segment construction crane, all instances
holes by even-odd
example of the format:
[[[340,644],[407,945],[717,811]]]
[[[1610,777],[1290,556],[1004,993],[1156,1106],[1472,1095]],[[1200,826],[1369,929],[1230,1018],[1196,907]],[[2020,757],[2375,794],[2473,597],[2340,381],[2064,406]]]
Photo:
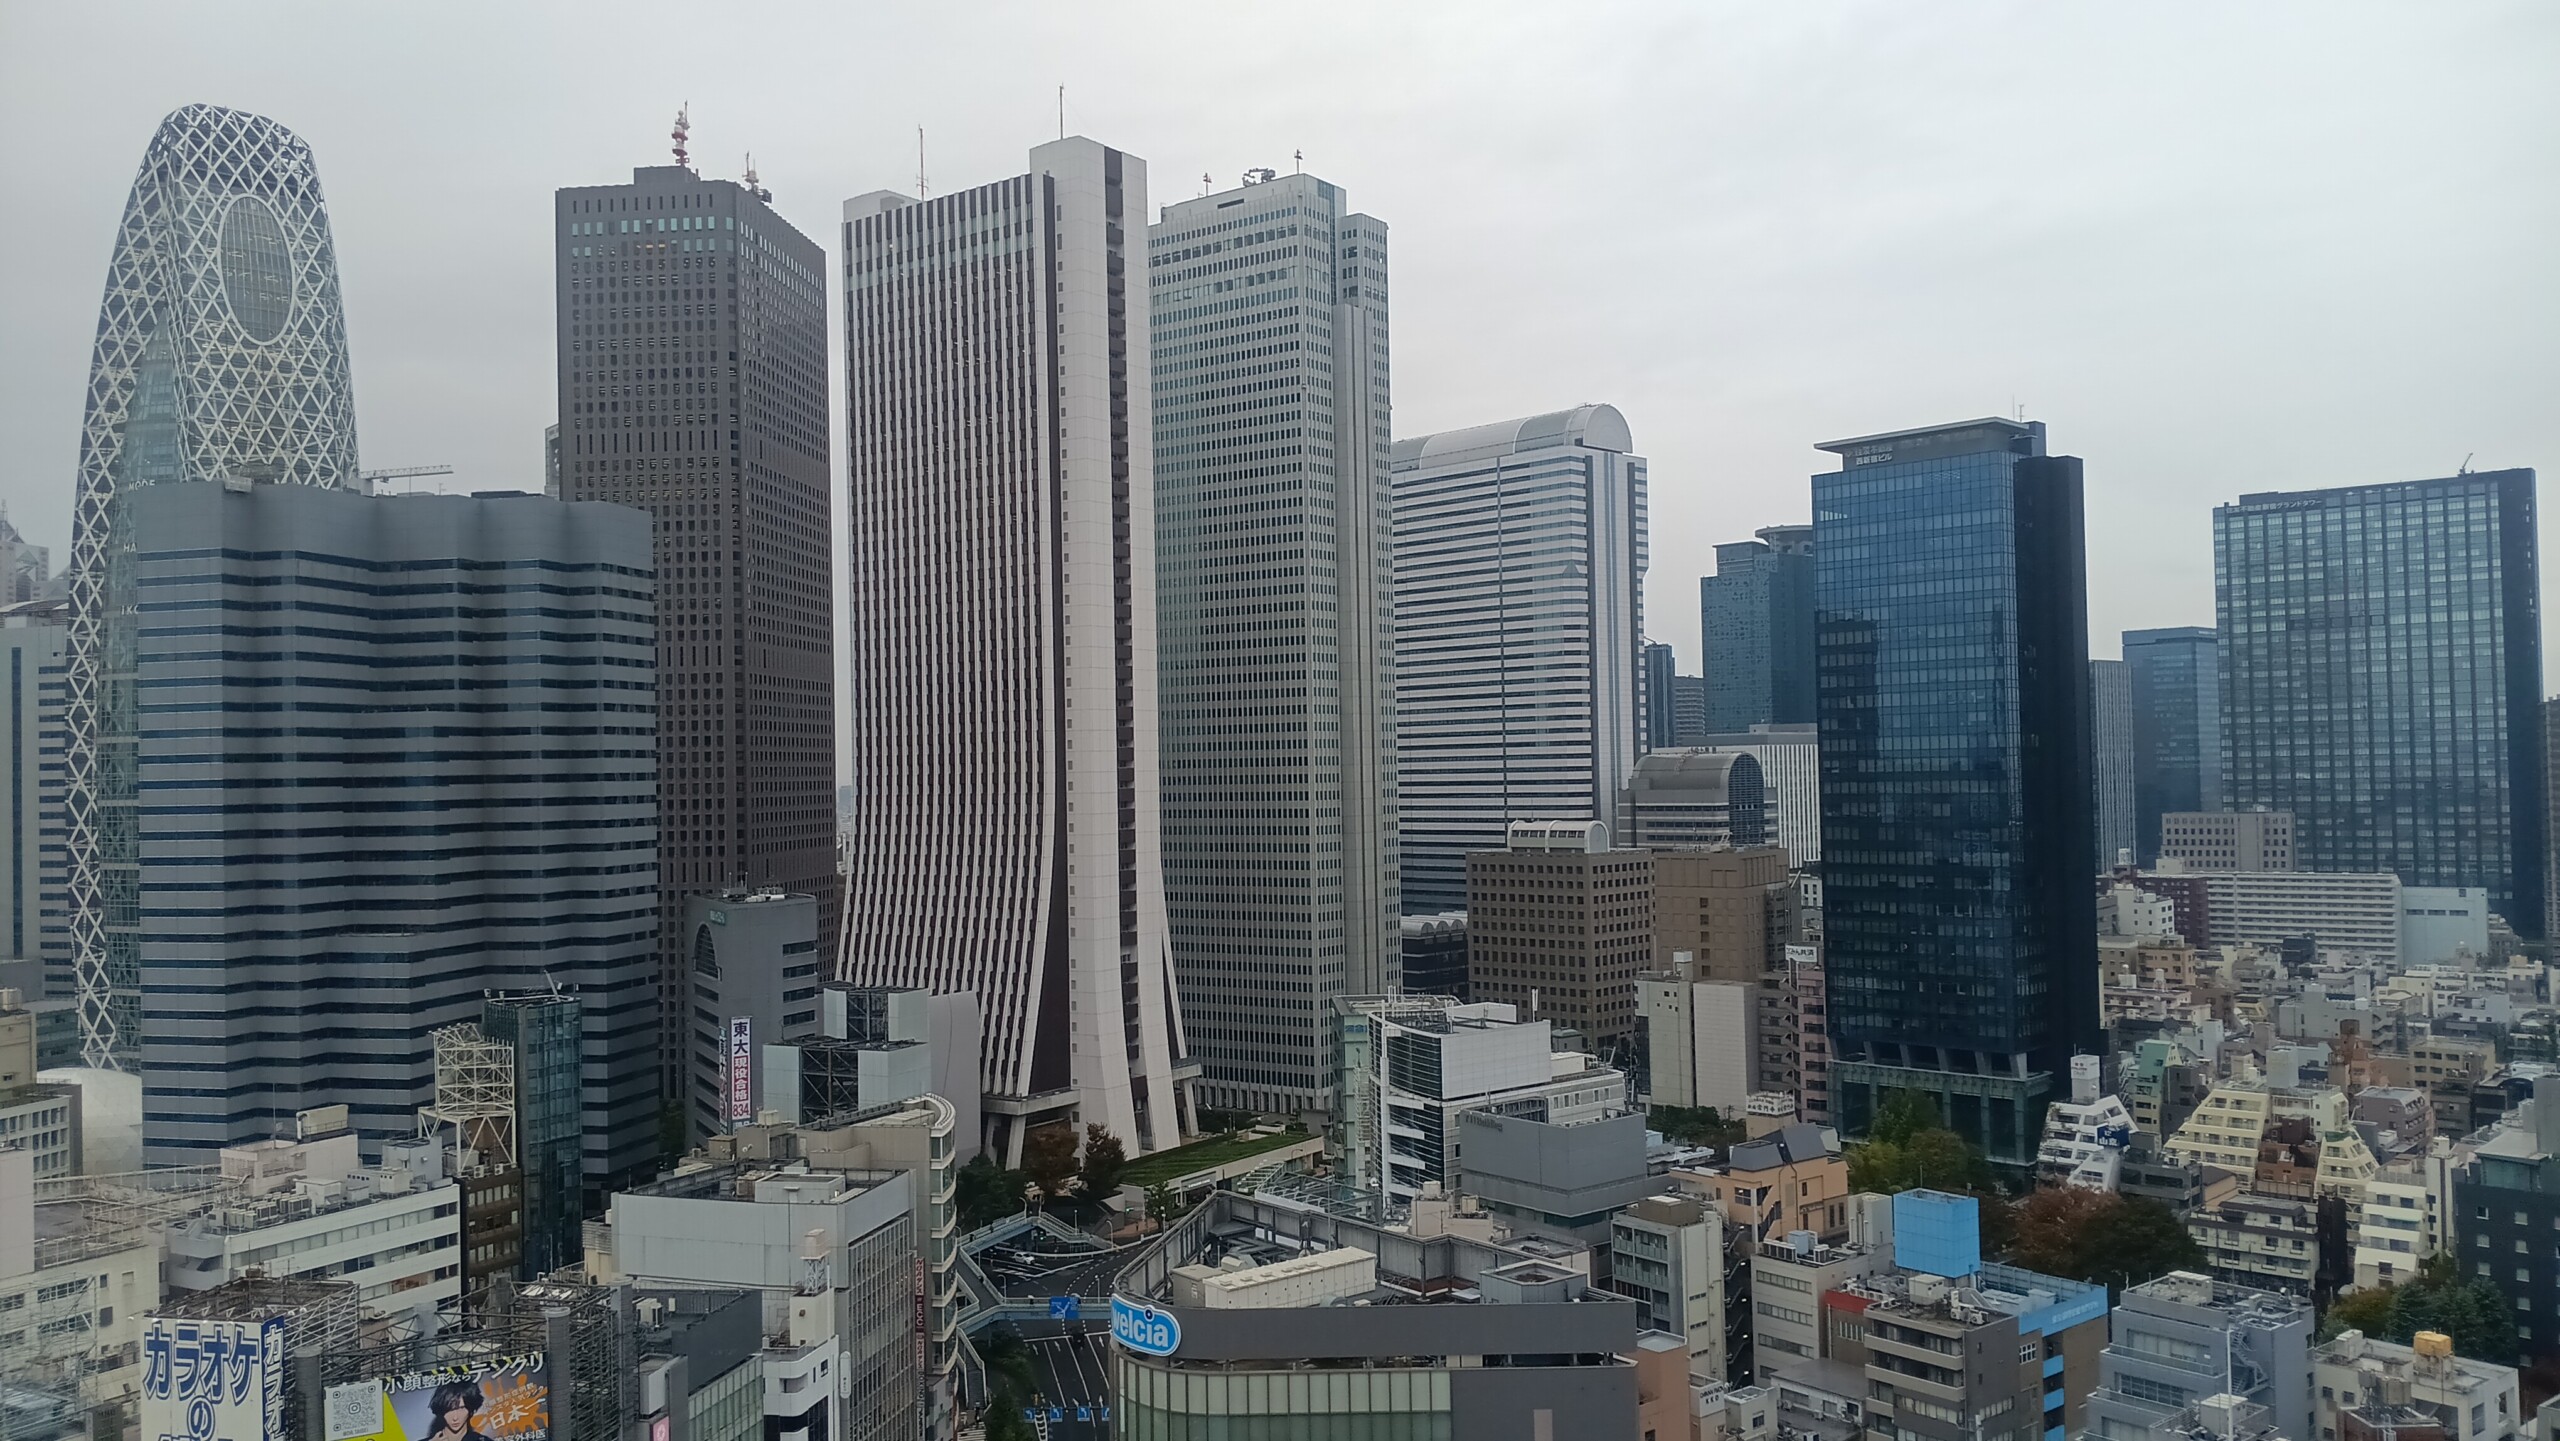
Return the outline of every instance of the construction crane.
[[[359,471],[360,487],[368,494],[382,494],[385,482],[402,479],[414,479],[419,477],[451,475],[455,472],[449,464],[374,469]]]

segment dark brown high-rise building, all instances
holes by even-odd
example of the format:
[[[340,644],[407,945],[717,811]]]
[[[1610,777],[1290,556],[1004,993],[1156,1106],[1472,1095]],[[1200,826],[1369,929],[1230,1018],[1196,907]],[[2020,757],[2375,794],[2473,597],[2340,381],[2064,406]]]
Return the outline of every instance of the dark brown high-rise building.
[[[1507,830],[1507,849],[1467,854],[1468,990],[1474,1001],[1513,1004],[1523,1020],[1545,1019],[1576,1030],[1589,1048],[1604,1053],[1632,1040],[1640,1030],[1637,979],[1648,968],[1654,921],[1654,854],[1641,849],[1610,849],[1605,824],[1589,821],[1514,821]]]
[[[774,886],[819,897],[820,955],[833,953],[838,891],[834,854],[833,652],[826,262],[823,250],[772,210],[769,192],[674,165],[635,168],[631,184],[563,189],[556,194],[559,480],[562,499],[617,501],[652,513],[659,601],[660,989],[666,1073],[684,1053],[682,897],[705,890]]]

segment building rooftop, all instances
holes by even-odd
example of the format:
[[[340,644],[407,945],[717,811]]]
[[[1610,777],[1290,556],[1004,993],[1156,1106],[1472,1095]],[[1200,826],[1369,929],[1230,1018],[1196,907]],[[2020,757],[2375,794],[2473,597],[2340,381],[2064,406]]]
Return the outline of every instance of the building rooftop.
[[[2274,1330],[2307,1317],[2312,1307],[2303,1297],[2233,1284],[2194,1272],[2175,1271],[2124,1291],[2124,1299],[2129,1302],[2139,1298],[2215,1312],[2227,1325]]]

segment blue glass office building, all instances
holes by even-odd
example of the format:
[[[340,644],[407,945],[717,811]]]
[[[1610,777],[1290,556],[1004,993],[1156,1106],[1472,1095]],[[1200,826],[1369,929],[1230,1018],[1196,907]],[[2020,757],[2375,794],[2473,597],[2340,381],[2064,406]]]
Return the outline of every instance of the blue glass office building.
[[[2124,631],[2122,648],[2131,706],[2135,852],[2138,865],[2149,866],[2159,857],[2162,814],[2222,809],[2217,632],[2206,626]]]
[[[1792,525],[1760,528],[1754,540],[1716,545],[1716,574],[1701,579],[1702,661],[1707,731],[1717,734],[1743,733],[1760,724],[1803,724],[1815,720],[1813,527]]]
[[[1988,419],[1823,444],[1843,468],[1813,477],[1820,778],[1834,1117],[1848,1135],[1862,1134],[1885,1092],[1910,1088],[1933,1096],[1950,1125],[2000,1163],[2022,1164],[2034,1155],[2045,1102],[2058,1094],[2069,1056],[2099,1045],[2094,896],[2087,868],[2093,822],[2081,467],[2077,458],[2046,456],[2042,424]]]
[[[2298,867],[2308,871],[2396,872],[2407,885],[2486,887],[2493,907],[2527,938],[2542,935],[2545,833],[2539,715],[2542,682],[2533,470],[2515,469],[2401,483],[2247,495],[2214,511],[2217,612],[2221,639],[2222,769],[2230,808],[2292,811]]]

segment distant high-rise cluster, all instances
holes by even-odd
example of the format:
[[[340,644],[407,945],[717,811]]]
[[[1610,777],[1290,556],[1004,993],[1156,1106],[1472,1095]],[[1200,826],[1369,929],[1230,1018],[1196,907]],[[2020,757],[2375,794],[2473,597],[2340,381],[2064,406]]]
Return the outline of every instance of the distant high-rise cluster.
[[[2409,1378],[2461,1399],[2476,1441],[2523,1413],[2513,1374],[2450,1353],[2505,1345],[2560,1358],[2545,1271],[2430,1264],[2551,1232],[2560,1032],[2539,940],[2554,928],[2560,702],[2543,699],[2533,471],[2246,495],[2214,511],[2216,625],[2125,630],[2120,659],[2089,656],[2084,468],[2021,413],[1828,441],[1804,522],[1713,547],[1693,674],[1646,627],[1652,469],[1611,404],[1397,436],[1387,227],[1329,179],[1268,169],[1153,209],[1145,160],[1064,131],[988,184],[849,198],[830,245],[787,222],[757,178],[703,175],[679,113],[672,162],[554,195],[556,410],[528,489],[396,496],[358,462],[335,254],[309,147],[260,116],[189,105],[152,138],[109,258],[64,572],[0,514],[0,1263],[3,1371],[62,1416],[167,1401],[179,1347],[290,1322],[299,1387],[397,1428],[547,1387],[579,1436],[714,1416],[780,1430],[953,1438],[980,1403],[1068,1424],[969,1339],[1039,1295],[1062,1330],[1112,1314],[1108,1402],[1067,1398],[1075,1423],[1170,1435],[1202,1416],[1399,1416],[1436,1435],[1768,1433],[1767,1391],[1865,1358],[1861,1396],[1940,1423],[2067,1433],[2087,1417],[2230,1441],[2445,1430]],[[1985,1255],[1985,1169],[2164,1204],[2207,1259],[2152,1279],[2042,1276]],[[2465,1335],[2310,1342],[2313,1298],[2378,1286],[2495,1288],[2446,1306]],[[1944,1386],[1911,1367],[2042,1339]]]

